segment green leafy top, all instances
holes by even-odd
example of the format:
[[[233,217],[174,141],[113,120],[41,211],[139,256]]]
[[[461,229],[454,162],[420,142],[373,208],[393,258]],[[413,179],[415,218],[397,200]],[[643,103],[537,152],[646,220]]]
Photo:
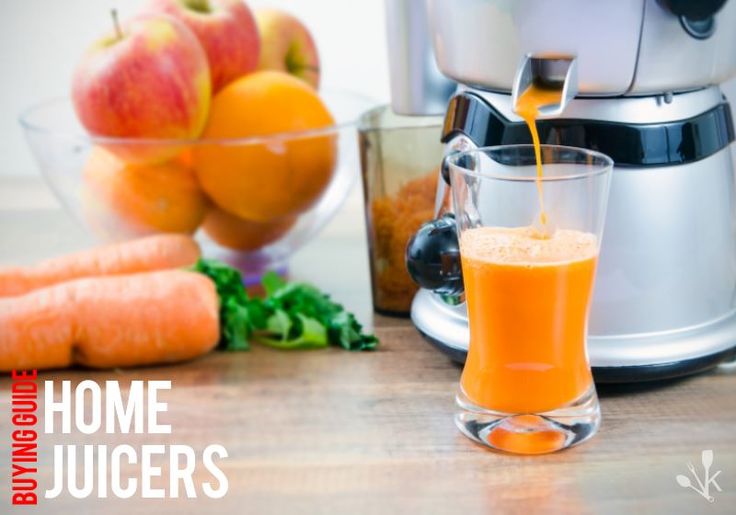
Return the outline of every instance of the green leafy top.
[[[193,270],[207,276],[214,282],[220,301],[220,314],[221,336],[218,348],[225,348],[229,350],[249,350],[249,339],[252,333],[251,311],[248,306],[252,303],[243,286],[241,275],[239,271],[216,260],[201,259],[193,266]]]
[[[266,295],[265,298],[250,298],[243,287],[240,272],[216,260],[201,259],[192,269],[210,277],[215,284],[221,300],[220,310],[222,337],[218,348],[226,350],[245,350],[249,348],[249,339],[275,348],[288,349],[321,348],[331,344],[340,346],[348,350],[374,350],[379,340],[373,335],[363,333],[361,325],[354,316],[315,287],[307,283],[287,282],[273,272],[266,273],[261,280]]]

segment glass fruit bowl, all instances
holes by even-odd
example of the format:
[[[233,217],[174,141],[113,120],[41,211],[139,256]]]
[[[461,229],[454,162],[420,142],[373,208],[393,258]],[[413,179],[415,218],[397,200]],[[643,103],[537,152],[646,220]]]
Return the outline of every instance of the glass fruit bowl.
[[[25,135],[45,180],[63,206],[101,242],[118,241],[161,232],[193,233],[207,256],[223,260],[242,270],[247,283],[255,282],[265,270],[285,271],[289,256],[317,234],[338,211],[359,175],[356,120],[371,104],[367,99],[347,92],[328,92],[320,95],[335,119],[335,125],[321,129],[233,139],[161,140],[97,137],[88,135],[81,126],[68,99],[47,100],[26,110],[19,118]]]

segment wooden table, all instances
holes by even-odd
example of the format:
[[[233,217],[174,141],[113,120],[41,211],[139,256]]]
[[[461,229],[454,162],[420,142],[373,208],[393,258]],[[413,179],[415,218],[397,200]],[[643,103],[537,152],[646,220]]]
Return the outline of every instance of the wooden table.
[[[377,317],[372,321],[383,344],[374,353],[352,353],[336,349],[300,352],[280,352],[258,347],[244,354],[214,353],[200,360],[176,366],[107,372],[76,370],[44,374],[42,379],[119,380],[124,386],[134,379],[173,380],[173,389],[161,396],[170,406],[162,421],[173,425],[172,435],[40,435],[41,490],[51,487],[51,449],[54,444],[178,443],[191,445],[199,451],[212,442],[226,446],[230,457],[221,463],[229,481],[229,493],[222,499],[120,500],[76,500],[69,496],[41,503],[42,513],[203,513],[304,514],[580,513],[734,513],[736,504],[736,374],[725,369],[670,383],[636,388],[600,388],[604,421],[598,435],[582,446],[557,454],[538,457],[517,457],[493,453],[477,446],[459,434],[452,423],[454,389],[461,370],[425,343],[407,320]],[[87,238],[49,199],[35,180],[0,180],[0,262],[18,262],[81,246]],[[358,194],[320,238],[296,255],[292,268],[295,275],[318,283],[368,322],[370,315],[367,262]],[[675,476],[688,473],[688,461],[701,470],[700,457],[703,449],[714,449],[721,491],[711,505],[694,491],[677,486]],[[0,501],[3,513],[8,502],[9,418],[9,380],[1,379],[1,451]]]

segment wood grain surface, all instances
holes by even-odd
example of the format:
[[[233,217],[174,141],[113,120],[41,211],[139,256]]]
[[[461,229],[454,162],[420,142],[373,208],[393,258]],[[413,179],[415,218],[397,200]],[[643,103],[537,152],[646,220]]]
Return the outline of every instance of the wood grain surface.
[[[556,454],[538,457],[519,457],[493,453],[474,444],[459,434],[452,423],[453,397],[461,370],[420,338],[409,321],[376,316],[372,322],[383,343],[374,353],[352,353],[336,349],[287,353],[258,347],[247,353],[214,353],[196,361],[174,366],[100,372],[73,370],[42,374],[42,379],[82,381],[117,379],[125,387],[134,379],[173,381],[173,389],[160,397],[169,404],[161,422],[172,424],[172,435],[40,434],[41,489],[51,487],[52,446],[58,444],[176,443],[192,445],[198,452],[211,442],[225,445],[230,457],[220,463],[229,479],[229,493],[222,499],[73,499],[69,495],[40,504],[35,513],[166,513],[329,514],[650,513],[734,513],[736,504],[736,375],[725,367],[696,377],[643,387],[600,388],[603,421],[599,433],[584,445]],[[295,257],[291,272],[328,290],[364,319],[371,319],[365,244],[359,202],[356,196],[326,232]],[[24,261],[85,245],[87,237],[50,202],[46,206],[39,184],[0,181],[0,263]],[[712,504],[674,481],[677,474],[688,474],[688,461],[700,469],[701,450],[713,448],[721,489]],[[9,379],[0,378],[0,512],[7,512],[10,456]],[[32,208],[15,204],[10,191],[24,191]],[[127,468],[125,474],[136,474],[136,468]],[[27,508],[12,513],[35,512]]]

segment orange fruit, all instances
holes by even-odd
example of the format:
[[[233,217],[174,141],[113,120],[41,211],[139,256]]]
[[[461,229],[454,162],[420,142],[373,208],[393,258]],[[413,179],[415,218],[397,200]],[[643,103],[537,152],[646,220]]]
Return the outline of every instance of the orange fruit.
[[[176,160],[161,164],[136,166],[127,164],[100,146],[92,150],[83,170],[82,199],[85,217],[96,233],[107,239],[124,239],[158,232],[193,233],[204,219],[208,206],[207,199],[197,182],[193,171]]]
[[[210,238],[222,246],[236,250],[250,251],[258,249],[277,240],[292,228],[297,220],[296,215],[265,222],[248,221],[214,206],[208,213],[203,224],[203,229]]]
[[[193,158],[192,151],[191,147],[185,147],[174,160],[183,166],[193,171]]]
[[[229,212],[247,220],[266,221],[303,212],[314,204],[329,184],[336,162],[336,139],[334,135],[314,135],[295,138],[266,138],[260,142],[243,144],[204,144],[193,147],[194,166],[201,185],[215,203]],[[333,118],[313,88],[301,80],[285,73],[274,71],[260,71],[240,78],[228,85],[215,96],[211,105],[210,116],[202,137],[206,139],[264,136],[323,128],[334,124]]]

